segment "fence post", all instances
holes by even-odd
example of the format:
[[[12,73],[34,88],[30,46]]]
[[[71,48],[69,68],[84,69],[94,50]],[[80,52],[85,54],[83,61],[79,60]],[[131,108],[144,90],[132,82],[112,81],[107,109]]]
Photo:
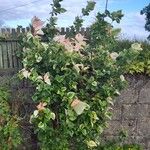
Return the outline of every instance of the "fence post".
[[[65,29],[66,28],[62,27],[60,33],[61,35],[65,35]]]
[[[25,28],[22,28],[22,33],[25,33],[26,32]]]
[[[16,32],[14,28],[12,30],[12,37],[15,38],[16,38]]]
[[[5,33],[5,28],[1,28],[2,35],[6,34]]]

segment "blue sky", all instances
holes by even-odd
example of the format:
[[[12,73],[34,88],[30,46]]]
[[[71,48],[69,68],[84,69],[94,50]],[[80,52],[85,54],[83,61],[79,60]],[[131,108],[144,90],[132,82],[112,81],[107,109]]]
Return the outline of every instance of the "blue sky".
[[[50,7],[49,7],[52,0],[4,0],[0,0],[0,24],[1,26],[10,27],[16,27],[17,25],[21,25],[24,27],[28,26],[32,17],[36,15],[44,21],[49,18]],[[140,10],[150,3],[150,1],[148,0],[109,0],[108,7],[109,11],[115,11],[120,9],[124,12],[124,16],[120,24],[114,24],[115,27],[118,27],[122,29],[122,36],[125,37],[135,39],[133,38],[145,39],[148,35],[144,28],[145,20],[145,16],[140,15]],[[86,6],[86,1],[88,0],[64,0],[62,4],[67,10],[67,11],[64,15],[60,15],[59,18],[58,22],[58,26],[63,27],[70,26],[72,23],[75,17],[76,16],[81,14],[81,8]],[[84,26],[88,26],[94,22],[95,18],[94,18],[96,14],[98,11],[103,12],[105,7],[105,1],[107,0],[95,0],[97,3],[95,9],[91,14],[89,18],[86,18],[86,20],[84,24]],[[25,6],[20,7],[18,6],[23,5]]]

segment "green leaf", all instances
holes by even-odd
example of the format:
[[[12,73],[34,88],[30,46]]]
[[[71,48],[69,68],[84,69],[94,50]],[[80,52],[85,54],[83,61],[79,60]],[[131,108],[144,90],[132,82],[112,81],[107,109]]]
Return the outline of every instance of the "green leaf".
[[[83,23],[83,19],[81,19],[81,18],[77,16],[76,18],[75,16],[75,20],[73,24],[74,24],[76,32],[79,32],[80,28],[81,28]]]
[[[54,120],[55,120],[55,116],[56,118],[55,113],[52,112],[51,114],[51,118]]]
[[[48,44],[41,42],[43,43],[41,43],[45,50],[47,50],[48,46]]]
[[[36,118],[38,117],[39,111],[37,110],[35,110],[33,114],[33,117]]]
[[[68,92],[67,95],[68,99],[71,100],[75,97],[76,93],[72,92]]]
[[[62,87],[61,90],[62,91],[64,92],[68,89],[66,87]]]
[[[125,15],[122,14],[122,10],[120,10],[112,12],[110,16],[112,20],[113,21],[117,21],[115,22],[120,23],[121,18]]]
[[[66,9],[62,8],[60,9],[60,13],[65,13],[66,11]]]
[[[87,142],[88,147],[90,148],[97,147],[97,144],[92,140],[91,140]]]
[[[72,110],[66,110],[66,115],[69,116],[69,120],[73,121],[76,120],[77,117],[76,116],[74,111]]]
[[[93,84],[92,85],[96,87],[97,86],[97,82],[95,81],[91,83]]]
[[[41,121],[38,125],[38,129],[39,128],[43,130],[45,130],[45,126],[46,127],[44,123],[42,122]]]
[[[37,62],[39,63],[42,59],[42,57],[38,54],[35,55],[36,61]]]
[[[99,133],[99,134],[103,133],[104,129],[103,127],[99,125],[97,129]]]
[[[87,134],[87,130],[86,129],[82,129],[82,134],[86,136]]]
[[[82,11],[83,16],[88,16],[91,11],[93,11],[96,3],[93,1],[88,1],[87,4],[86,8],[83,8]]]
[[[64,76],[55,75],[57,76],[55,77],[56,81],[60,83],[63,82],[64,78]]]

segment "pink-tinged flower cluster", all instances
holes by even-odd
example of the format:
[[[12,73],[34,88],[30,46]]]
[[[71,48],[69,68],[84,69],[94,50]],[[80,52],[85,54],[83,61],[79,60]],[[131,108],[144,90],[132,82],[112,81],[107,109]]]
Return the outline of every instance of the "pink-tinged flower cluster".
[[[37,79],[38,80],[43,80],[46,84],[51,85],[50,76],[49,72],[47,72],[47,74],[46,72],[42,78],[42,76],[38,76]],[[29,78],[32,72],[32,69],[29,71],[24,68],[21,70],[20,69],[20,73],[24,76],[23,77],[27,79],[28,78]]]
[[[45,110],[45,106],[48,104],[45,102],[41,102],[36,106],[38,110],[38,111],[42,111]]]
[[[34,16],[32,19],[32,24],[31,24],[33,29],[32,33],[34,36],[39,35],[43,35],[42,26],[43,28],[44,22],[39,19],[38,17]]]
[[[85,40],[87,40],[83,37],[85,36],[83,36],[79,33],[75,36],[74,40],[72,37],[72,39],[68,38],[67,39],[65,35],[59,35],[54,37],[54,41],[58,42],[63,45],[66,49],[67,50],[70,52],[77,51],[75,52],[79,52],[82,48],[83,49],[85,45],[86,47],[86,43]]]

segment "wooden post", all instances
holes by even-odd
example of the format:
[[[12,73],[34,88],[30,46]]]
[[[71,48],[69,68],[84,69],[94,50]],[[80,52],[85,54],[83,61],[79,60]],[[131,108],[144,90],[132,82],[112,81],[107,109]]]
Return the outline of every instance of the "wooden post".
[[[66,34],[65,33],[65,29],[66,28],[62,27],[60,33],[62,35]]]
[[[3,53],[2,42],[0,42],[0,68],[3,68]]]
[[[25,33],[26,31],[26,29],[24,28],[22,28],[22,33]]]
[[[83,35],[85,35],[85,28],[81,28],[81,32],[79,32]]]
[[[15,38],[16,40],[16,32],[14,28],[12,30],[12,38]]]

